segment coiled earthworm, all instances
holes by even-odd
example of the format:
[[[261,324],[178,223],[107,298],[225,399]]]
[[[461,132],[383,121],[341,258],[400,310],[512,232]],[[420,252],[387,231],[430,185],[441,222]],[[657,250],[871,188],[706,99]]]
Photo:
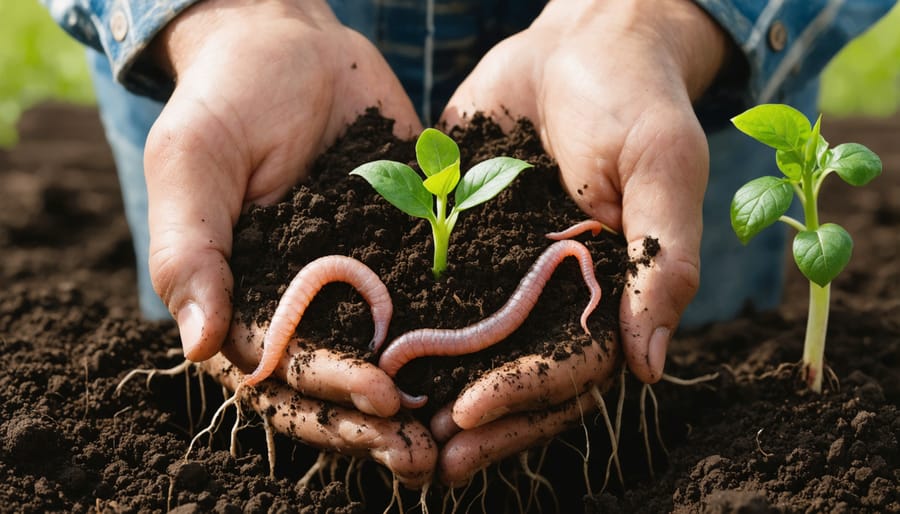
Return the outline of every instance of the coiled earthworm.
[[[375,331],[369,347],[377,347],[385,340],[393,310],[392,301],[385,285],[369,267],[354,258],[338,255],[330,255],[313,260],[298,272],[281,297],[264,338],[263,345],[263,354],[256,369],[244,379],[243,385],[252,386],[267,378],[275,369],[306,309],[314,297],[323,286],[332,282],[346,282],[355,287],[371,307]]]
[[[601,290],[594,273],[593,262],[589,251],[582,243],[571,240],[563,240],[552,244],[541,254],[504,305],[491,316],[461,329],[419,329],[405,333],[390,343],[379,359],[379,367],[392,377],[409,361],[424,356],[452,356],[472,353],[488,347],[506,338],[520,326],[533,308],[550,277],[562,260],[569,256],[577,257],[583,277],[591,293],[591,297],[581,316],[581,327],[590,335],[586,320],[600,302]],[[408,408],[422,407],[428,398],[424,396],[415,397],[401,391],[401,403]]]
[[[614,234],[616,233],[614,230],[600,222],[592,219],[588,219],[580,222],[562,231],[547,233],[546,237],[553,240],[561,240],[573,238],[589,230],[591,231],[593,236],[597,236],[603,229]]]

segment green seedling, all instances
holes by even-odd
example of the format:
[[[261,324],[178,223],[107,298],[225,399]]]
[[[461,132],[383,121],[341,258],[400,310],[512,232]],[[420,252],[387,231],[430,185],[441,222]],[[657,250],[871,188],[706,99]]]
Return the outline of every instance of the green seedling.
[[[820,133],[821,114],[813,126],[803,113],[787,105],[765,104],[750,109],[730,120],[739,130],[776,150],[775,159],[783,177],[765,176],[752,180],[737,191],[731,205],[731,222],[737,236],[745,244],[764,228],[781,221],[798,230],[793,242],[792,252],[797,266],[810,283],[809,307],[802,362],[804,378],[809,388],[821,393],[825,342],[828,320],[831,282],[845,268],[851,257],[853,241],[845,229],[835,223],[820,223],[817,201],[823,180],[833,172],[853,186],[864,186],[882,172],[882,163],[877,155],[861,144],[847,143],[830,148]],[[803,222],[786,215],[795,193],[803,208]]]
[[[438,279],[447,266],[449,239],[460,212],[481,204],[493,198],[505,188],[524,170],[531,167],[529,163],[509,157],[497,157],[481,162],[462,175],[460,169],[460,154],[457,144],[449,137],[438,130],[429,128],[420,135],[415,146],[417,163],[425,175],[424,179],[408,165],[394,161],[380,160],[363,164],[349,173],[363,177],[386,201],[407,214],[428,220],[431,226],[434,244],[433,275]],[[453,205],[449,204],[450,195],[454,190]]]

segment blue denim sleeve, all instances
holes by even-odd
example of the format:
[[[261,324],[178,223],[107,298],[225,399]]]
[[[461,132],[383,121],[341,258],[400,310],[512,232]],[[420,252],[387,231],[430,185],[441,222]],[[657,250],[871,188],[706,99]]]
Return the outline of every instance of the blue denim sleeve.
[[[41,0],[55,21],[67,32],[77,40],[103,53],[108,57],[114,77],[132,92],[157,99],[165,99],[170,95],[173,87],[172,81],[151,62],[143,56],[143,51],[163,27],[185,9],[199,0]]]
[[[740,53],[745,59],[747,79],[738,93],[744,106],[760,103],[779,102],[817,76],[833,56],[847,43],[877,21],[895,4],[894,0],[694,0],[716,20],[731,37]]]

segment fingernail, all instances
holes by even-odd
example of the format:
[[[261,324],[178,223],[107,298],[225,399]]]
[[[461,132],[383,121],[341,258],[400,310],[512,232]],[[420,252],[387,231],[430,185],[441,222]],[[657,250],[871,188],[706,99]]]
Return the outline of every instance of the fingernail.
[[[485,413],[479,420],[477,426],[481,426],[493,421],[507,414],[511,410],[505,406],[501,406]]]
[[[203,311],[200,306],[193,302],[189,302],[179,311],[176,317],[178,325],[185,357],[191,360],[191,355],[198,346],[200,342],[203,331],[205,320],[205,316]]]
[[[648,356],[648,362],[653,378],[658,379],[662,376],[666,358],[666,352],[671,333],[669,329],[665,327],[658,327],[653,333],[649,341]]]
[[[350,396],[352,402],[357,409],[364,413],[369,414],[381,415],[373,406],[371,402],[368,397],[362,394],[356,393],[351,393]]]

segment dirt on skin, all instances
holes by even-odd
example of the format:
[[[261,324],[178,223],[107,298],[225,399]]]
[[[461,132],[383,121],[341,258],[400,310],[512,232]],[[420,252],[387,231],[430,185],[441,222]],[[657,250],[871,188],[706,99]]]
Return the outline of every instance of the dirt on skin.
[[[114,388],[130,369],[178,365],[178,333],[171,324],[138,320],[131,249],[112,163],[94,110],[48,105],[28,112],[21,123],[21,142],[0,155],[0,476],[0,510],[12,512],[208,512],[382,512],[390,500],[390,480],[371,462],[347,474],[347,461],[338,461],[302,488],[297,481],[317,459],[318,451],[278,436],[276,478],[268,478],[263,431],[257,422],[240,432],[238,458],[228,454],[229,420],[184,461],[192,425],[199,426],[222,396],[210,380],[205,383],[210,406],[201,415],[199,382],[179,376],[130,381],[117,395]],[[587,490],[581,459],[568,444],[584,451],[584,432],[579,426],[548,447],[540,472],[553,485],[561,512],[900,512],[900,414],[900,276],[897,241],[900,224],[900,118],[885,120],[828,120],[824,134],[830,142],[859,141],[883,156],[885,174],[863,190],[829,179],[822,196],[823,219],[840,221],[854,237],[857,246],[848,270],[834,282],[827,358],[841,386],[818,396],[803,391],[790,364],[800,358],[806,312],[806,284],[791,267],[785,305],[774,312],[747,312],[738,319],[677,337],[668,357],[667,372],[685,379],[717,372],[719,377],[703,386],[661,384],[653,388],[660,407],[658,431],[669,453],[657,441],[652,402],[648,399],[653,472],[648,465],[638,421],[640,386],[628,378],[620,449],[626,487],[613,476],[601,494],[609,444],[601,419],[586,417],[591,444]],[[461,215],[450,249],[450,269],[439,283],[430,276],[430,228],[382,203],[362,179],[345,177],[351,167],[374,158],[413,161],[412,143],[393,140],[386,122],[370,116],[318,162],[313,180],[278,207],[251,210],[238,226],[233,265],[237,272],[235,299],[243,316],[264,316],[291,275],[305,262],[330,252],[358,257],[384,277],[396,305],[391,337],[412,326],[461,327],[499,309],[547,242],[542,235],[582,218],[555,182],[555,167],[525,124],[507,139],[489,122],[459,135],[464,167],[501,153],[534,163],[503,196]],[[502,344],[439,375],[440,359],[423,359],[403,368],[399,381],[413,393],[458,388],[470,370],[483,369],[506,346],[584,344],[578,318],[588,295],[572,258],[562,264],[513,345]],[[348,351],[363,352],[372,332],[369,309],[349,286],[331,284],[320,292],[298,329],[326,344],[344,344]],[[459,507],[493,512],[555,510],[553,495],[524,475],[517,459],[488,470],[484,504],[479,476]],[[609,330],[628,267],[620,239],[581,237],[591,248],[604,291],[603,311],[591,317],[591,331]],[[429,495],[430,512],[440,512],[444,503],[438,490]],[[537,470],[541,452],[530,451],[529,466]],[[419,495],[404,492],[404,507],[411,508]],[[259,247],[280,258],[263,260]],[[606,400],[614,409],[616,390]]]
[[[381,198],[363,178],[348,173],[359,165],[377,159],[392,159],[416,167],[414,141],[399,141],[391,135],[392,122],[381,117],[374,110],[361,117],[333,147],[313,165],[310,182],[294,189],[287,201],[272,206],[253,208],[237,222],[232,265],[235,276],[235,307],[239,318],[267,323],[285,287],[303,266],[322,255],[349,255],[368,265],[385,283],[395,306],[387,341],[418,328],[462,328],[499,311],[539,255],[553,242],[544,235],[570,226],[586,217],[560,187],[555,164],[544,152],[531,124],[523,122],[507,137],[485,117],[477,116],[465,132],[458,130],[450,135],[460,142],[462,170],[495,156],[515,157],[534,164],[493,200],[461,213],[451,238],[447,271],[436,281],[431,270],[433,251],[430,223],[407,215]],[[488,369],[522,355],[542,354],[562,360],[591,342],[578,321],[590,297],[575,258],[568,258],[560,264],[525,323],[504,341],[484,351],[454,358],[417,359],[401,369],[396,381],[406,392],[429,395],[427,408],[415,412],[427,421],[433,410],[454,399],[465,384]],[[328,285],[315,297],[296,332],[317,346],[327,346],[376,361],[367,347],[374,331],[369,308],[360,295],[346,283]],[[594,238],[588,233],[579,238],[591,251],[603,293],[598,310],[588,319],[592,335],[601,341],[616,337],[619,302],[629,265],[623,239],[605,232]]]

